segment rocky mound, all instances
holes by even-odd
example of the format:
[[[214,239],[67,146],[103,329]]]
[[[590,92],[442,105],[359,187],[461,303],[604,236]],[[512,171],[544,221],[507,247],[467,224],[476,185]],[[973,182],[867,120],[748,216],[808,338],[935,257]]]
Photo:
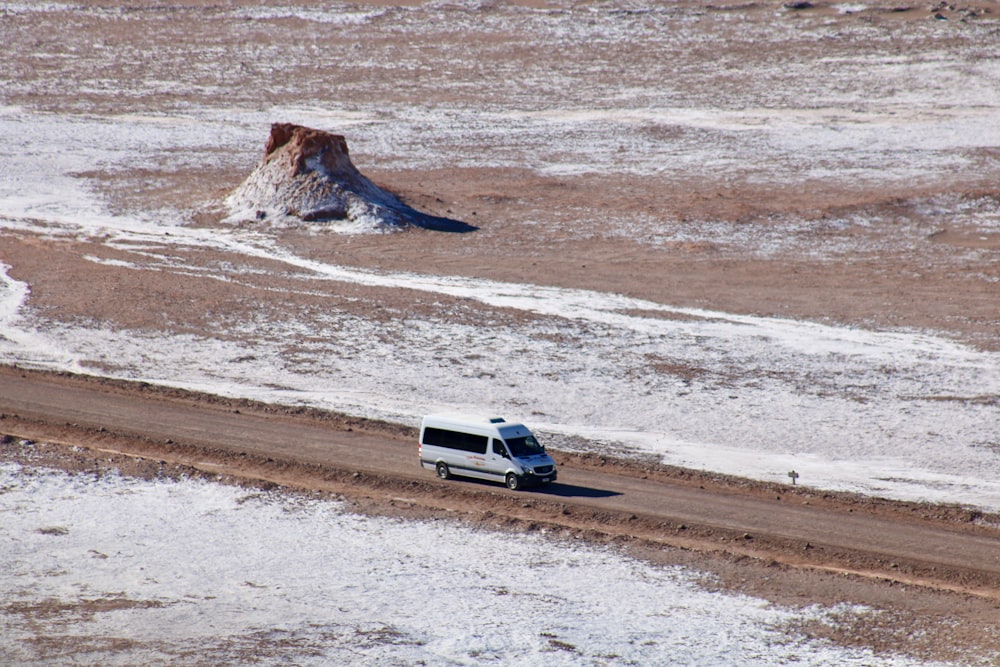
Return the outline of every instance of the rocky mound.
[[[343,136],[288,123],[274,123],[271,128],[263,159],[248,177],[226,200],[230,213],[229,220],[258,220],[345,221],[354,231],[388,231],[414,226],[451,231],[467,231],[475,228],[453,220],[426,215],[407,206],[394,194],[378,186],[358,171],[350,159],[346,140]]]

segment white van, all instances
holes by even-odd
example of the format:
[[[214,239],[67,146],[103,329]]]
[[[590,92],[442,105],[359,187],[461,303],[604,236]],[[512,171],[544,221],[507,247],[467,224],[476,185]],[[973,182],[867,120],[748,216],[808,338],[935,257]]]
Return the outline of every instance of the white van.
[[[424,468],[435,469],[440,478],[447,479],[453,475],[505,482],[510,489],[516,490],[527,484],[547,483],[555,480],[557,475],[555,463],[527,427],[519,423],[511,423],[501,418],[476,418],[441,415],[427,415],[422,420],[418,452],[420,463]]]

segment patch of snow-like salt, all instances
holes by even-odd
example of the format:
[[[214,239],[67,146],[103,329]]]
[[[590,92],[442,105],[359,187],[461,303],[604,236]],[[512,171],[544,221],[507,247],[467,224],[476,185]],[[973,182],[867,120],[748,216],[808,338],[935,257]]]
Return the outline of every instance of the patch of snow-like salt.
[[[29,318],[24,317],[22,310],[23,305],[30,293],[30,287],[25,283],[12,279],[7,273],[10,267],[0,262],[0,357],[6,359],[8,363],[16,363],[22,359],[27,362],[40,361],[43,367],[60,368],[74,372],[85,372],[78,362],[78,355],[71,352],[67,352],[62,344],[52,342],[46,335],[39,332]]]
[[[363,24],[386,14],[387,9],[373,9],[363,10],[358,6],[353,4],[340,6],[333,4],[320,8],[269,5],[258,7],[233,9],[232,14],[236,19],[260,21],[284,20],[292,18],[315,23],[339,25],[343,26]]]
[[[123,115],[112,120],[44,114],[23,114],[17,107],[0,107],[0,136],[18,147],[6,154],[0,168],[0,213],[5,227],[26,220],[54,225],[82,225],[96,234],[107,217],[107,205],[86,174],[102,171],[113,173],[135,169],[139,165],[170,161],[172,169],[188,167],[179,156],[188,155],[192,161],[202,159],[210,150],[234,141],[234,135],[242,136],[221,120],[205,135],[191,132],[192,119],[181,117],[166,118],[154,115]],[[154,220],[161,228],[182,222],[180,211],[144,211],[140,214],[148,221]],[[30,147],[21,158],[15,156],[24,146]]]
[[[74,6],[68,3],[31,1],[33,2],[18,2],[6,0],[0,3],[0,11],[15,13],[23,13],[34,12],[45,13],[61,11],[66,11]]]
[[[569,544],[536,534],[513,536],[472,529],[447,521],[414,522],[349,514],[338,502],[304,495],[252,491],[200,481],[134,480],[113,474],[68,474],[4,464],[0,468],[0,537],[4,545],[4,567],[0,575],[0,655],[13,663],[63,664],[71,649],[73,665],[174,664],[191,660],[226,665],[259,660],[311,665],[340,663],[457,665],[489,661],[529,665],[622,664],[733,665],[845,665],[899,667],[929,663],[811,640],[789,628],[878,613],[863,607],[785,609],[751,597],[706,592],[699,588],[697,574],[680,568],[653,567],[608,549]]]
[[[29,289],[26,283],[11,279],[7,273],[10,267],[0,262],[0,332],[6,334],[15,330],[10,324],[18,315],[20,309],[28,295]]]

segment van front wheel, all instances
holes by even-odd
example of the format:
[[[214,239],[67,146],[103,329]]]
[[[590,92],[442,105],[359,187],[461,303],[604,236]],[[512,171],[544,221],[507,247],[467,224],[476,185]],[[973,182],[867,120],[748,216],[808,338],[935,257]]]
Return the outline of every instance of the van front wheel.
[[[448,466],[443,462],[439,462],[436,466],[436,472],[438,477],[442,479],[446,480],[450,478],[450,472]]]
[[[518,490],[521,486],[521,481],[518,476],[510,472],[506,477],[506,485],[509,489],[514,490]]]

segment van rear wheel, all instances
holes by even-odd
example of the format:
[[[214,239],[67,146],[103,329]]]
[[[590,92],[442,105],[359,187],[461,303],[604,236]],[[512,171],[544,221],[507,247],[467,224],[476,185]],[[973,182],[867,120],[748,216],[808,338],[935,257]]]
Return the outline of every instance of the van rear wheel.
[[[438,477],[442,479],[446,480],[450,478],[450,471],[447,465],[443,462],[439,462],[436,466],[436,472]]]
[[[517,490],[522,487],[521,481],[518,476],[510,472],[506,477],[506,485],[509,489],[513,490]]]

